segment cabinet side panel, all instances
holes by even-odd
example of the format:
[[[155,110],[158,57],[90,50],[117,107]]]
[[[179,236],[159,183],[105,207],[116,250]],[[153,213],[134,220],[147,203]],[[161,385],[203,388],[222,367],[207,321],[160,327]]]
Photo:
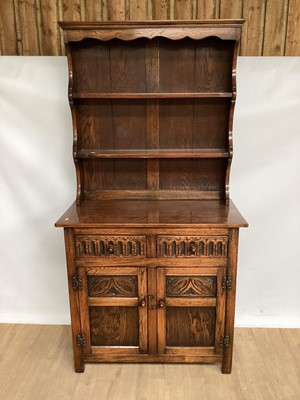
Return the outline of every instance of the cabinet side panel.
[[[72,333],[73,349],[75,372],[84,372],[84,367],[82,349],[77,346],[77,336],[81,334],[80,313],[80,308],[79,303],[78,292],[73,289],[72,284],[72,280],[74,276],[76,276],[75,250],[74,247],[74,236],[73,229],[64,229],[65,242],[65,246],[67,266],[68,279],[69,295],[70,307],[71,323]]]

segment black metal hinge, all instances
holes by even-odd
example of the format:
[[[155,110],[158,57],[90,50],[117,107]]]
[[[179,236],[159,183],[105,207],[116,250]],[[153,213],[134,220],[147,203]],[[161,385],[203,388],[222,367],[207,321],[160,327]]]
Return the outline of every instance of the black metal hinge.
[[[230,336],[228,335],[222,335],[221,338],[220,347],[222,348],[229,347],[230,343]]]
[[[72,288],[75,290],[82,290],[82,279],[80,277],[74,276],[72,278]]]
[[[233,277],[229,276],[230,277],[224,276],[222,282],[222,289],[225,290],[231,290],[232,288],[232,278]]]
[[[81,334],[77,335],[77,346],[81,348],[84,347],[85,347],[86,343],[86,339],[85,335],[79,335]]]

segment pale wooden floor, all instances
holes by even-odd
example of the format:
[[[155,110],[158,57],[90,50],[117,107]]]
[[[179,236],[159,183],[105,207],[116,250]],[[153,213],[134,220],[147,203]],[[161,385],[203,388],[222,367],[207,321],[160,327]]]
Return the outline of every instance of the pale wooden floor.
[[[233,374],[222,376],[219,365],[159,365],[109,364],[87,365],[85,374],[75,374],[73,370],[70,335],[70,328],[65,326],[49,326],[1,324],[0,329],[0,400],[64,400],[68,399],[99,400],[170,400],[182,399],[187,400],[227,400],[254,400],[258,399],[269,400],[300,400],[300,329],[236,329]]]

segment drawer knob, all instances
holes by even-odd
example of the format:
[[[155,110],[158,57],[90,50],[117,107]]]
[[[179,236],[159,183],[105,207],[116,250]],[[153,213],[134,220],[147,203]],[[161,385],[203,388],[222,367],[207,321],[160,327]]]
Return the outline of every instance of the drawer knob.
[[[165,306],[165,302],[162,300],[161,299],[158,303],[158,308],[164,308]]]
[[[195,255],[196,253],[196,246],[193,244],[191,244],[190,247],[190,254]]]

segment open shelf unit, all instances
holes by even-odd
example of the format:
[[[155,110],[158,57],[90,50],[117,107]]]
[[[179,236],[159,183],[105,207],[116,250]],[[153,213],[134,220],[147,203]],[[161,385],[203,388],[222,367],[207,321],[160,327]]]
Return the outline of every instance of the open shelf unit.
[[[117,37],[105,40],[83,34],[82,40],[70,41],[67,46],[70,70],[69,98],[72,110],[75,129],[74,140],[74,158],[77,171],[79,205],[94,189],[95,195],[101,190],[112,191],[112,199],[116,190],[128,190],[128,197],[138,196],[137,190],[170,190],[168,182],[172,183],[185,199],[187,189],[198,190],[201,199],[201,192],[210,191],[211,198],[229,198],[228,183],[232,153],[231,132],[232,117],[235,98],[235,84],[234,65],[237,49],[235,40],[224,40],[217,36],[208,35],[197,40],[187,36],[175,41],[171,34],[167,36],[139,37],[129,41],[122,40]]]

